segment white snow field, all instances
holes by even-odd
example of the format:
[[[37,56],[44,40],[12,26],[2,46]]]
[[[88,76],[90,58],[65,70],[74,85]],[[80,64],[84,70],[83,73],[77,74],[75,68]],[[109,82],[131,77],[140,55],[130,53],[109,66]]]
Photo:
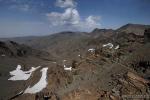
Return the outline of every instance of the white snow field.
[[[12,77],[11,76],[8,80],[14,81],[21,80],[25,80],[29,79],[32,73],[33,72],[39,68],[41,67],[39,66],[35,68],[33,67],[28,71],[22,71],[21,69],[21,65],[18,65],[16,69],[16,70],[11,71],[10,74]]]
[[[37,83],[32,87],[29,86],[24,92],[24,93],[28,93],[32,94],[42,91],[45,87],[46,89],[46,87],[48,83],[47,82],[47,78],[46,80],[47,76],[47,72],[48,68],[47,67],[42,69],[41,68],[42,75],[38,83]]]

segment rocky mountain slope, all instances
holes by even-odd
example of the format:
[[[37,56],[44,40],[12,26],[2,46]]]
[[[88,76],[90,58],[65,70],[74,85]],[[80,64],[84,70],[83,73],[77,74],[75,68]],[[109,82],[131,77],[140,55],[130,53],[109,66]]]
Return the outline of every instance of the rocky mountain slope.
[[[146,25],[136,24],[127,24],[123,26],[118,29],[117,30],[117,31],[129,33],[135,33],[137,35],[143,35],[145,30],[145,29],[150,28],[150,25]]]
[[[124,34],[125,33],[133,33],[137,35],[141,34],[142,35],[144,34],[144,30],[150,27],[150,25],[146,25],[132,24],[128,24],[123,26],[118,29],[114,30],[110,29],[97,29],[97,28],[93,30],[93,31],[89,33],[79,32],[64,32],[58,33],[51,35],[47,36],[35,37],[22,37],[7,39],[1,39],[4,40],[10,40],[25,44],[37,49],[40,49],[45,50],[49,52],[52,52],[53,55],[58,57],[62,56],[66,56],[73,55],[74,57],[74,53],[78,53],[79,49],[81,51],[83,51],[88,48],[93,47],[93,44],[90,42],[94,42],[94,41],[98,43],[100,42],[103,43],[107,42],[107,40],[111,40],[112,41],[116,38],[118,33],[121,37],[120,33]]]
[[[22,69],[24,70],[28,70],[29,69],[33,66],[46,65],[46,63],[50,63],[49,62],[54,60],[54,58],[50,53],[43,51],[34,49],[30,47],[23,44],[19,44],[15,42],[11,41],[4,42],[0,41],[0,86],[1,90],[0,93],[0,98],[7,97],[7,98],[15,93],[16,89],[24,85],[22,84],[23,85],[18,84],[23,82],[16,83],[18,82],[14,82],[8,81],[8,80],[10,76],[9,73],[10,71],[15,69],[15,68],[18,64],[22,65]],[[7,96],[8,95],[9,95],[8,97]],[[4,99],[6,100],[6,98]]]
[[[39,51],[40,50],[33,49],[30,47],[23,44],[21,45],[15,42],[11,41],[4,42],[0,41],[0,55],[12,57],[16,57],[31,56],[37,56],[46,55],[44,56],[48,55],[48,53]]]
[[[64,32],[43,37],[37,37],[28,41],[21,42],[26,44],[32,46],[30,47],[13,42],[19,46],[8,46],[13,45],[10,41],[9,43],[1,42],[1,43],[6,45],[6,47],[9,47],[8,50],[1,50],[4,46],[0,47],[0,53],[8,56],[0,56],[0,63],[1,73],[0,79],[2,82],[0,86],[3,86],[2,91],[4,91],[0,96],[2,100],[10,99],[19,100],[118,100],[129,99],[134,100],[136,97],[139,100],[149,99],[150,89],[150,57],[149,53],[150,49],[150,44],[149,29],[143,29],[144,31],[143,35],[137,35],[136,32],[129,32],[117,30],[105,29],[96,29],[90,33],[86,33]],[[31,75],[28,80],[12,81],[8,80],[11,73],[18,71],[19,70],[23,73]],[[30,74],[30,70],[33,65],[36,69],[38,65],[41,66],[37,70],[33,70],[31,74]],[[19,50],[27,52],[20,55],[16,52]],[[19,64],[22,66],[21,69],[14,68]],[[42,80],[45,85],[38,86]],[[26,93],[28,88],[31,93]],[[7,92],[8,88],[12,91]],[[12,54],[8,52],[13,52],[13,56]],[[32,49],[31,47],[35,48],[37,49]],[[42,79],[44,76],[46,79]],[[38,90],[41,91],[34,92]]]

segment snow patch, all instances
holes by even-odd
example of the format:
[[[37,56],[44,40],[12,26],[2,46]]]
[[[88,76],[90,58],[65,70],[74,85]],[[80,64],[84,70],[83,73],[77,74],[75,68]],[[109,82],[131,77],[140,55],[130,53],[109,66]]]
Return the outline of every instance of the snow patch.
[[[103,44],[103,47],[109,47],[111,49],[115,46],[111,43],[106,43],[108,44]],[[114,49],[116,50],[120,48],[120,46],[118,44]]]
[[[115,48],[115,49],[119,49],[119,45],[118,44]]]
[[[64,67],[64,70],[69,71],[73,70],[72,69],[72,67]]]
[[[103,47],[110,47],[108,48],[112,49],[114,45],[111,43],[106,43],[108,44],[103,44]]]
[[[64,66],[64,70],[69,71],[73,70],[72,69],[72,67],[67,67],[65,64]]]
[[[64,68],[66,68],[66,65],[64,65]]]
[[[66,62],[68,60],[63,60],[63,62]]]
[[[67,67],[65,63],[67,60],[63,60],[63,64],[64,70],[69,71],[73,70],[72,69],[72,67]]]
[[[4,57],[7,55],[3,54],[0,56]]]
[[[25,80],[29,79],[30,75],[31,77],[32,72],[33,72],[39,68],[40,68],[40,66],[35,68],[33,67],[28,71],[22,71],[21,69],[21,65],[18,65],[16,69],[16,70],[11,71],[10,74],[12,77],[11,76],[8,80],[16,81],[17,80]]]
[[[96,50],[93,48],[88,49],[89,52],[94,52]]]
[[[47,77],[47,73],[48,67],[41,69],[42,75],[38,83],[37,83],[32,87],[29,86],[24,92],[24,93],[28,93],[32,94],[42,91],[45,87],[46,89],[47,84],[48,84],[46,79]]]

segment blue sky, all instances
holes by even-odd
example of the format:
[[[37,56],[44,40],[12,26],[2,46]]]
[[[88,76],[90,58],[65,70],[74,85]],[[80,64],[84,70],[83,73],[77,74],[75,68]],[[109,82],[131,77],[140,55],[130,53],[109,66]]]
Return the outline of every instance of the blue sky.
[[[45,35],[63,31],[91,31],[95,28],[117,28],[123,25],[128,23],[145,24],[150,24],[150,0],[0,0],[0,37],[6,37],[27,36],[34,36]]]

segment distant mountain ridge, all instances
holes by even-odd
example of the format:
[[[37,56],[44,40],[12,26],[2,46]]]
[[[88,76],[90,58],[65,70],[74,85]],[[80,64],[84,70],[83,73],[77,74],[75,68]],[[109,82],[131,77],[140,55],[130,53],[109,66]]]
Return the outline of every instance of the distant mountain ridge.
[[[123,38],[125,37],[123,36],[128,37],[128,35],[122,35],[125,34],[132,33],[136,35],[144,35],[145,28],[146,29],[150,27],[150,25],[131,24],[130,24],[127,24],[115,30],[111,29],[99,29],[97,28],[93,30],[94,31],[88,33],[84,32],[69,32],[71,31],[62,32],[50,35],[44,36],[27,37],[23,37],[11,38],[0,39],[4,41],[9,40],[24,44],[25,44],[34,48],[42,50],[46,50],[46,51],[51,53],[56,56],[70,55],[74,55],[75,54],[79,51],[81,51],[85,49],[90,48],[95,46],[95,44],[101,44],[107,42],[112,42],[119,37]]]
[[[91,32],[93,36],[94,35],[97,33],[105,33],[114,31],[123,32],[129,33],[133,33],[137,35],[144,35],[144,33],[145,29],[150,28],[150,25],[135,24],[127,23],[129,24],[124,25],[119,28],[115,30],[111,29],[102,29],[96,28],[92,31],[88,33],[90,34]],[[61,35],[65,35],[69,34],[67,35],[79,34],[77,35],[81,34],[79,35],[83,34],[87,34],[87,32],[78,32],[64,31],[65,32],[61,32],[49,35],[43,36],[30,36],[20,37],[6,38],[0,38],[0,40],[5,40],[3,41],[8,40],[18,41],[21,42],[28,41],[39,38],[44,37],[54,36],[58,35],[56,36]]]
[[[72,32],[68,31],[50,35],[45,36],[29,37],[22,37],[3,39],[0,42],[0,84],[1,88],[0,92],[0,98],[7,100],[10,98],[15,98],[19,100],[34,100],[32,99],[41,100],[47,100],[47,97],[53,100],[72,100],[76,99],[85,100],[105,100],[105,96],[107,100],[109,100],[111,96],[113,100],[117,100],[121,99],[125,95],[134,95],[138,93],[138,95],[146,94],[150,94],[150,90],[149,86],[150,82],[150,57],[149,53],[150,49],[150,28],[146,30],[147,26],[135,25],[128,24],[116,30],[108,29],[99,29],[97,28],[91,32],[88,33],[84,32]],[[32,73],[30,78],[28,80],[19,82],[12,82],[8,80],[11,73],[16,67],[18,64],[22,66],[21,71],[27,71],[37,66],[42,66]],[[47,84],[45,88],[34,94],[25,94],[24,91],[25,90],[36,86],[42,78],[42,73],[39,71],[45,67],[49,69],[47,71],[46,78]],[[138,36],[137,32],[141,33],[143,31],[145,32],[139,35]],[[132,32],[129,30],[133,28]],[[138,31],[138,26],[140,28]],[[75,94],[79,94],[78,96]]]
[[[48,55],[48,53],[38,50],[32,48],[23,44],[19,44],[13,41],[8,41],[4,42],[0,41],[0,54],[1,56],[16,57],[22,57],[26,56],[24,57],[31,56],[41,56],[46,55],[44,56]]]
[[[146,25],[136,24],[127,24],[123,26],[116,30],[120,32],[133,33],[137,35],[144,35],[144,33],[145,29],[150,28],[150,25]]]

